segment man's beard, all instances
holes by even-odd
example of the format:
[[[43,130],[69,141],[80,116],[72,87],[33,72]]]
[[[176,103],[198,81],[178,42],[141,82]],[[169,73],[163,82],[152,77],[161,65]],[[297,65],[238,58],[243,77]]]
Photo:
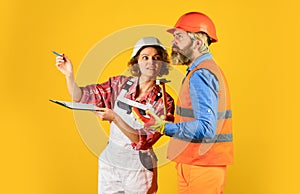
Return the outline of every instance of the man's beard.
[[[180,49],[176,46],[173,46],[171,54],[171,58],[172,64],[177,65],[188,65],[192,62],[191,58],[192,54],[192,50],[190,49],[191,45],[189,45],[182,49]]]
[[[171,58],[172,64],[177,65],[187,65],[191,63],[191,60],[189,58],[182,54],[176,51],[172,50],[171,54]]]

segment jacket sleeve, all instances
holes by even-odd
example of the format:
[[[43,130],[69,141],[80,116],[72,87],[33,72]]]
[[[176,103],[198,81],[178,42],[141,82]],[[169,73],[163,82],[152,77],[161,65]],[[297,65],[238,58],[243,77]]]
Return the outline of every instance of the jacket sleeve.
[[[196,141],[205,138],[213,138],[215,134],[216,130],[217,117],[218,105],[218,82],[214,75],[209,71],[205,69],[201,69],[194,72],[190,79],[190,96],[192,104],[194,116],[195,120],[187,122],[181,122],[174,124],[168,123],[166,124],[164,133],[169,136],[184,140],[191,141]]]

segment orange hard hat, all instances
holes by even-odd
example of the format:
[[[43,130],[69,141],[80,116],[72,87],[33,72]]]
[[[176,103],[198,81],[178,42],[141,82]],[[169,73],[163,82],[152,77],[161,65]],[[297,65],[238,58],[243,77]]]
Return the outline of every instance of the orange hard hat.
[[[210,18],[204,14],[199,12],[190,12],[181,16],[178,20],[174,27],[168,30],[167,31],[173,34],[177,27],[178,28],[188,32],[203,32],[207,34],[212,40],[212,42],[216,42],[218,41],[216,33],[216,29],[214,24]]]

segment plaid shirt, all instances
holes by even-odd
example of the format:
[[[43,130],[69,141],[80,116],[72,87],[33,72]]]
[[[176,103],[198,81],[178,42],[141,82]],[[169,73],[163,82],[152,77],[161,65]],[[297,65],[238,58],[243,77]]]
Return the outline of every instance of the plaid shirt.
[[[85,87],[81,87],[82,93],[81,103],[93,104],[99,107],[105,107],[113,109],[118,96],[125,85],[127,81],[132,79],[132,77],[120,76],[115,76],[117,77],[112,77],[106,82],[98,84],[89,85]],[[163,115],[164,111],[164,106],[162,98],[161,90],[159,86],[157,85],[154,86],[151,91],[150,91],[139,100],[136,100],[138,89],[138,79],[136,79],[133,85],[129,88],[128,93],[124,96],[127,98],[138,102],[144,104],[148,103],[153,105],[154,111],[158,116]],[[145,128],[139,130],[139,141],[137,144],[132,142],[132,146],[137,150],[145,150],[151,148],[154,143],[161,137],[161,133],[151,131],[151,130]],[[167,120],[173,122],[174,118],[173,116],[174,112],[174,100],[168,93],[166,96],[167,109],[167,113],[170,113],[171,115],[167,117]]]

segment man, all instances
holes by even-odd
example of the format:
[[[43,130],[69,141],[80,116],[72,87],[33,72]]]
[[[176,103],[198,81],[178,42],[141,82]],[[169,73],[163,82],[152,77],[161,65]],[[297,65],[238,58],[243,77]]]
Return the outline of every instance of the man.
[[[188,65],[187,74],[182,83],[176,108],[175,123],[166,123],[161,119],[148,110],[151,120],[142,119],[145,125],[166,135],[172,137],[168,149],[168,158],[176,162],[178,178],[178,193],[187,194],[217,194],[224,193],[225,178],[227,165],[231,164],[233,160],[233,151],[230,100],[227,83],[225,78],[221,70],[212,58],[209,48],[210,44],[218,41],[215,27],[211,19],[203,13],[195,12],[191,12],[185,14],[179,18],[173,29],[166,30],[174,36],[172,43],[172,60],[173,64]]]

